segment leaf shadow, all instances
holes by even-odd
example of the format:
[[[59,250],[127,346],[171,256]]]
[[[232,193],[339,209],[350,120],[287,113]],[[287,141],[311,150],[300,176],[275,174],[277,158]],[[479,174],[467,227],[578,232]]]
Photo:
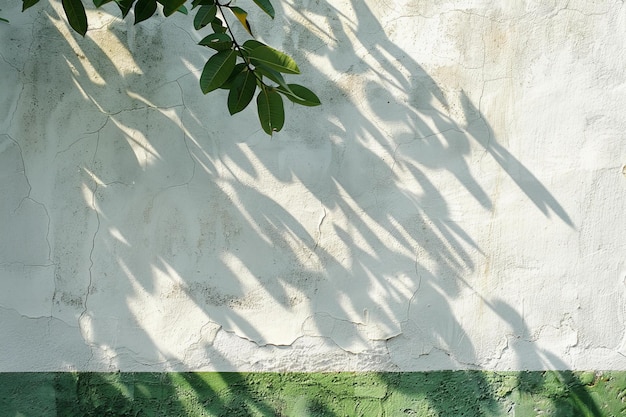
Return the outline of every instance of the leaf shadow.
[[[106,39],[87,37],[77,46],[64,40],[64,31],[37,32],[36,48],[54,47],[55,56],[29,73],[39,82],[49,76],[47,87],[58,93],[54,84],[75,86],[70,99],[45,104],[54,120],[83,106],[94,118],[73,114],[66,126],[56,126],[46,134],[60,142],[48,144],[52,157],[40,158],[30,148],[27,128],[20,138],[29,171],[36,162],[58,163],[54,176],[65,182],[52,201],[61,212],[51,219],[56,248],[82,254],[76,258],[57,257],[52,315],[76,319],[90,356],[86,362],[67,362],[95,370],[193,368],[212,370],[256,369],[337,369],[347,364],[355,369],[394,369],[402,359],[404,367],[421,368],[433,352],[435,366],[450,370],[476,362],[476,347],[451,305],[467,287],[463,278],[476,270],[475,257],[485,254],[473,236],[461,226],[454,196],[441,188],[437,175],[444,175],[486,212],[493,209],[493,199],[470,165],[478,146],[518,185],[520,192],[546,216],[553,215],[572,228],[571,218],[538,178],[498,142],[484,115],[464,92],[460,96],[466,126],[451,117],[447,96],[416,60],[394,43],[366,2],[350,1],[355,18],[349,17],[330,2],[305,2],[294,12],[302,18],[291,22],[283,47],[305,61],[324,58],[339,76],[332,80],[318,67],[308,73],[329,100],[325,108],[298,111],[283,140],[266,138],[254,125],[253,113],[241,114],[231,129],[214,123],[227,117],[224,107],[207,105],[196,86],[203,54],[195,51],[185,58],[185,70],[171,72],[171,63],[159,51],[172,34],[188,31],[178,19],[165,37],[159,25],[133,29],[113,19]],[[123,67],[106,48],[114,43],[134,56],[132,68]],[[306,365],[296,362],[308,342],[320,350]],[[484,389],[485,380],[468,375],[467,386]],[[317,42],[320,46],[308,56],[302,46]],[[80,227],[63,235],[62,229],[74,220]],[[125,99],[107,101],[112,90],[118,90]],[[242,357],[240,352],[263,352],[263,358]],[[187,383],[201,387],[204,382],[191,374]],[[280,317],[286,328],[266,325]],[[52,9],[46,9],[50,20],[61,21]],[[316,25],[316,33],[300,22]],[[158,82],[147,74],[163,74]],[[187,46],[197,40],[188,34]],[[136,39],[152,39],[148,46]],[[79,304],[64,301],[67,295]]]

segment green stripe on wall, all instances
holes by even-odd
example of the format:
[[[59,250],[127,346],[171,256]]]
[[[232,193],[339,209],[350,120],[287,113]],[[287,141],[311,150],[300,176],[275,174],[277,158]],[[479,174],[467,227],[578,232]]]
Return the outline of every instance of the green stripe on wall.
[[[527,416],[626,416],[626,372],[573,372],[567,371],[527,372],[437,371],[401,373],[0,373],[0,416],[100,416],[337,416]]]

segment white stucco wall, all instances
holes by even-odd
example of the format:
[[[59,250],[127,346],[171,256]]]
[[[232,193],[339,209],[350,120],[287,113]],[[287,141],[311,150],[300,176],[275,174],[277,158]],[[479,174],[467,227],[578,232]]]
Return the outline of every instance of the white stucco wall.
[[[304,74],[291,80],[314,88],[324,103],[320,108],[287,107],[286,129],[270,139],[259,129],[254,108],[230,118],[223,91],[203,97],[197,81],[208,52],[195,45],[200,38],[183,15],[133,26],[119,19],[115,6],[89,11],[91,29],[83,40],[68,30],[58,1],[44,2],[21,14],[21,0],[2,1],[0,41],[0,371],[63,370],[419,370],[461,368],[510,369],[626,369],[626,239],[626,8],[619,0],[487,1],[406,0],[276,1],[275,29],[261,14],[251,14],[260,38],[294,56]]]

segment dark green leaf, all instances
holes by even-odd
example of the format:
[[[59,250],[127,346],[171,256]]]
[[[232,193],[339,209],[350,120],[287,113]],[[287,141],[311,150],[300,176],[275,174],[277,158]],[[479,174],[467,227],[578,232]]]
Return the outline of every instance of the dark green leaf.
[[[214,4],[214,0],[193,0],[192,3],[192,9],[200,5],[212,5]]]
[[[254,39],[249,39],[244,42],[242,46],[246,51],[250,52],[258,47],[263,46],[267,46],[265,44]]]
[[[234,80],[229,93],[228,100],[228,108],[231,115],[235,114],[245,109],[252,100],[256,89],[256,76],[250,71],[246,70],[239,74]]]
[[[163,6],[163,12],[165,16],[169,16],[173,14],[175,12],[184,4],[186,0],[159,0],[159,1]]]
[[[29,8],[33,6],[39,2],[39,0],[23,0],[23,4],[22,11],[24,11]]]
[[[286,91],[291,93],[290,88],[286,82],[281,74],[273,69],[263,65],[256,65],[255,70],[258,74],[266,77],[278,84],[282,89]]]
[[[9,23],[9,20],[8,20],[4,18],[0,17],[0,21],[4,21],[3,22]]]
[[[135,18],[135,24],[136,24],[149,18],[155,13],[157,6],[156,0],[137,0],[134,10]]]
[[[219,52],[211,57],[204,66],[200,79],[200,84],[202,92],[205,94],[218,88],[228,79],[235,66],[237,56],[237,52],[233,50],[227,50]]]
[[[273,19],[275,16],[275,12],[270,0],[254,0],[255,3],[266,13]]]
[[[221,20],[217,17],[211,22],[211,26],[215,34],[216,33],[223,33],[227,32],[227,28],[226,28]]]
[[[213,33],[203,38],[199,43],[199,45],[207,46],[211,48],[219,51],[229,49],[231,49],[233,45],[233,42],[229,35],[225,33]]]
[[[87,30],[87,18],[84,7],[81,0],[62,0],[62,4],[69,23],[72,28],[78,33],[84,36]]]
[[[119,8],[122,13],[122,18],[126,17],[129,12],[130,11],[135,0],[115,0]]]
[[[281,86],[276,89],[291,101],[298,104],[311,107],[320,105],[321,103],[318,97],[312,91],[305,87],[300,85],[294,84],[288,84],[290,91],[284,90]]]
[[[257,107],[260,124],[265,132],[270,135],[281,130],[284,124],[284,109],[282,99],[279,93],[273,90],[261,89],[257,97]]]
[[[183,5],[177,9],[177,12],[182,13],[180,14],[188,15],[188,9]]]
[[[234,81],[238,75],[244,71],[247,67],[248,66],[244,63],[237,63],[234,68],[226,82],[225,82],[219,87],[222,89],[230,90]]]
[[[105,4],[112,2],[114,0],[93,0],[94,5],[98,8]]]
[[[197,31],[201,29],[212,22],[216,16],[217,8],[215,5],[202,5],[198,10],[194,19],[194,27]]]
[[[250,53],[250,58],[255,65],[262,64],[267,66],[277,71],[285,73],[298,74],[301,72],[293,59],[287,55],[279,51],[267,46],[259,46]]]
[[[231,6],[233,7],[229,7],[232,12],[242,25],[248,32],[249,34],[253,36],[252,32],[251,27],[247,19],[247,12],[240,8],[235,6]]]

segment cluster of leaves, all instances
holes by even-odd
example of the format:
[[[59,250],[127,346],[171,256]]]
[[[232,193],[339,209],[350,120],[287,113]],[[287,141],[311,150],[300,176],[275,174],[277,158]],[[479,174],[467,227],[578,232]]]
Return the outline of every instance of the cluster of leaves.
[[[283,74],[299,74],[300,71],[295,61],[289,56],[255,39],[245,10],[232,4],[232,0],[192,0],[191,9],[196,11],[193,20],[194,28],[199,31],[211,29],[210,33],[201,40],[198,44],[215,51],[204,66],[200,79],[200,88],[204,94],[219,89],[229,90],[227,104],[228,109],[231,115],[241,112],[250,104],[256,94],[257,111],[261,127],[268,135],[280,131],[284,125],[285,119],[283,96],[295,104],[307,106],[316,106],[320,104],[319,98],[310,90],[303,86],[286,82]],[[133,10],[135,24],[151,18],[161,3],[165,17],[177,12],[188,15],[189,11],[185,4],[188,0],[93,0],[94,5],[98,7],[111,2],[117,4],[124,18]],[[85,36],[88,26],[87,17],[82,0],[62,0],[62,5],[70,26],[78,33]],[[245,29],[251,38],[241,43],[236,39],[226,15],[234,17]],[[273,19],[276,14],[270,0],[253,0],[258,7]],[[23,11],[38,3],[41,0],[23,0]]]

